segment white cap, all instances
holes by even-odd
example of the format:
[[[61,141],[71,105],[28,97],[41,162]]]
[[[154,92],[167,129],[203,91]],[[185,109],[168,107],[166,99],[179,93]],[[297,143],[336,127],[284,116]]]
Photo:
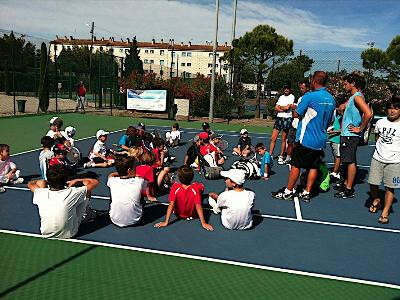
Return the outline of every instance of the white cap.
[[[60,117],[54,116],[56,117],[52,117],[50,120],[50,124],[53,124],[55,120],[59,118]]]
[[[243,185],[245,182],[245,171],[240,169],[231,169],[227,171],[221,171],[220,174],[223,177],[231,179],[234,182],[239,185]]]
[[[244,128],[242,130],[241,128],[240,134],[242,135],[249,132],[248,131],[248,130]]]
[[[70,126],[66,127],[65,130],[66,134],[70,137],[74,136],[76,132],[76,129],[74,127]]]
[[[109,132],[102,130],[98,130],[96,134],[96,138],[99,139],[100,136],[105,136],[109,134]]]

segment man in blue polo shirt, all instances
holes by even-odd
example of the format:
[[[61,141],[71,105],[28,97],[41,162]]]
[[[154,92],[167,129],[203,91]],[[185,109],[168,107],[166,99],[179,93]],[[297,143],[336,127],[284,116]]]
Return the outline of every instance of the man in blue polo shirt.
[[[311,83],[311,87],[312,91],[304,95],[301,102],[298,106],[295,113],[300,119],[296,134],[296,145],[293,151],[291,166],[287,187],[284,187],[277,191],[272,193],[272,196],[278,199],[288,200],[293,198],[295,193],[295,185],[299,177],[301,168],[309,170],[305,189],[297,195],[306,202],[310,202],[310,192],[318,174],[318,169],[326,143],[327,137],[327,129],[335,108],[335,101],[332,95],[326,89],[327,76],[325,72],[321,71],[316,71],[313,76]]]

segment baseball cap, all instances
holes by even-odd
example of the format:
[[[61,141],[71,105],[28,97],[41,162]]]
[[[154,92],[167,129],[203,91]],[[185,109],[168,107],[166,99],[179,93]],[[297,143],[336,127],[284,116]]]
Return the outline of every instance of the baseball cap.
[[[50,124],[53,124],[55,120],[59,118],[60,117],[54,116],[56,117],[52,117],[50,120]]]
[[[209,134],[206,132],[202,132],[198,134],[199,138],[205,140],[203,139],[208,139],[209,138]]]
[[[65,130],[66,134],[70,137],[74,136],[76,132],[76,129],[74,127],[70,126],[66,127]]]
[[[240,169],[231,169],[227,171],[221,171],[220,174],[223,177],[231,179],[234,182],[239,185],[243,185],[245,182],[245,171]]]
[[[242,130],[241,128],[240,134],[242,135],[248,133],[248,130],[244,128]]]
[[[208,122],[203,122],[202,127],[203,129],[208,128],[210,128],[210,126]]]
[[[223,136],[216,133],[214,133],[209,136],[209,137],[211,140],[216,138],[221,139],[222,137]]]
[[[145,124],[141,122],[139,124],[138,122],[137,129],[139,129],[145,130]]]
[[[109,134],[109,132],[102,130],[98,130],[96,134],[96,138],[99,139],[100,136],[105,136]]]

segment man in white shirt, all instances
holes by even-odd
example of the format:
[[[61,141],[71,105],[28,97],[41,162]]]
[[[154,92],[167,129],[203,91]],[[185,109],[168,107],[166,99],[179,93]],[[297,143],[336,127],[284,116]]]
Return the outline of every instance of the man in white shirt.
[[[90,195],[94,188],[98,185],[99,181],[95,179],[76,179],[67,182],[66,171],[64,165],[55,165],[47,170],[47,180],[42,180],[32,181],[28,183],[28,187],[33,193],[33,203],[38,206],[41,223],[40,230],[42,235],[49,238],[70,238],[77,234],[80,225],[85,215]],[[75,185],[83,185],[76,188]]]
[[[221,212],[221,222],[225,228],[233,230],[242,230],[251,228],[253,224],[252,218],[253,218],[251,210],[254,205],[255,193],[244,189],[243,185],[245,181],[245,171],[238,169],[231,169],[228,171],[221,171],[221,176],[226,178],[226,184],[227,190],[219,195],[215,193],[209,193],[209,203],[213,209],[214,213],[218,213]]]
[[[294,94],[291,94],[291,90],[288,86],[284,86],[284,94],[280,96],[276,104],[275,109],[277,116],[275,121],[270,144],[270,154],[272,158],[276,142],[280,132],[282,131],[282,135],[281,146],[280,154],[278,158],[278,164],[284,164],[284,160],[283,155],[286,149],[286,143],[287,137],[289,130],[292,126],[292,106],[295,100]]]
[[[136,166],[135,158],[131,157],[127,157],[116,161],[115,165],[117,172],[109,174],[107,185],[110,189],[111,193],[110,216],[111,221],[117,226],[122,227],[133,225],[139,222],[142,216],[143,212],[142,191],[144,191],[146,187],[145,179],[136,176],[135,170]]]

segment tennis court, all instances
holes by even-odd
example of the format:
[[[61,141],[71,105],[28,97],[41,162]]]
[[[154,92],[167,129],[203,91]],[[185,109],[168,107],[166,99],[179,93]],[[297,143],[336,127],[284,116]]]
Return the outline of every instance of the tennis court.
[[[224,229],[218,216],[206,211],[206,217],[215,229],[212,233],[201,228],[198,220],[172,222],[167,228],[155,229],[152,225],[164,219],[168,195],[158,198],[161,204],[151,204],[145,208],[144,225],[120,229],[104,217],[95,222],[82,225],[76,238],[66,241],[41,239],[39,230],[40,222],[37,209],[32,203],[32,196],[24,184],[8,188],[6,193],[0,195],[0,248],[3,254],[1,266],[4,275],[0,285],[0,297],[20,298],[65,297],[131,298],[135,296],[145,298],[233,298],[334,298],[393,299],[400,296],[400,260],[397,254],[400,249],[400,228],[399,203],[395,201],[389,224],[383,226],[376,221],[379,216],[368,213],[368,169],[374,146],[359,147],[358,157],[359,167],[355,199],[334,199],[332,190],[312,199],[311,203],[276,200],[269,194],[287,184],[288,167],[275,164],[273,168],[274,173],[269,181],[249,180],[245,185],[256,193],[254,228],[246,231],[231,231]],[[22,170],[26,179],[39,177],[38,150],[13,155],[13,160]],[[110,190],[105,186],[107,175],[112,169],[95,169],[102,182],[95,191],[90,204],[95,209],[108,210]],[[187,144],[170,151],[178,157],[175,166],[180,166],[190,141],[199,130],[188,128],[191,124],[183,124],[183,139]],[[206,192],[221,192],[225,186],[224,180],[206,180],[197,173],[195,179],[205,183]],[[229,131],[219,131],[229,143],[227,167],[236,159],[230,154],[239,134]],[[75,143],[85,156],[96,139],[90,136]],[[260,142],[269,143],[269,135],[264,133],[251,133],[253,144]],[[116,131],[109,135],[108,145],[117,142],[122,132]],[[166,131],[168,127],[148,126],[148,130]],[[109,118],[103,123],[106,130],[113,120]],[[46,121],[36,131],[46,132]],[[325,160],[329,163],[333,160],[327,150]],[[89,122],[90,115],[80,120]],[[19,147],[22,151],[24,143],[22,138]],[[114,126],[120,125],[116,119]]]

